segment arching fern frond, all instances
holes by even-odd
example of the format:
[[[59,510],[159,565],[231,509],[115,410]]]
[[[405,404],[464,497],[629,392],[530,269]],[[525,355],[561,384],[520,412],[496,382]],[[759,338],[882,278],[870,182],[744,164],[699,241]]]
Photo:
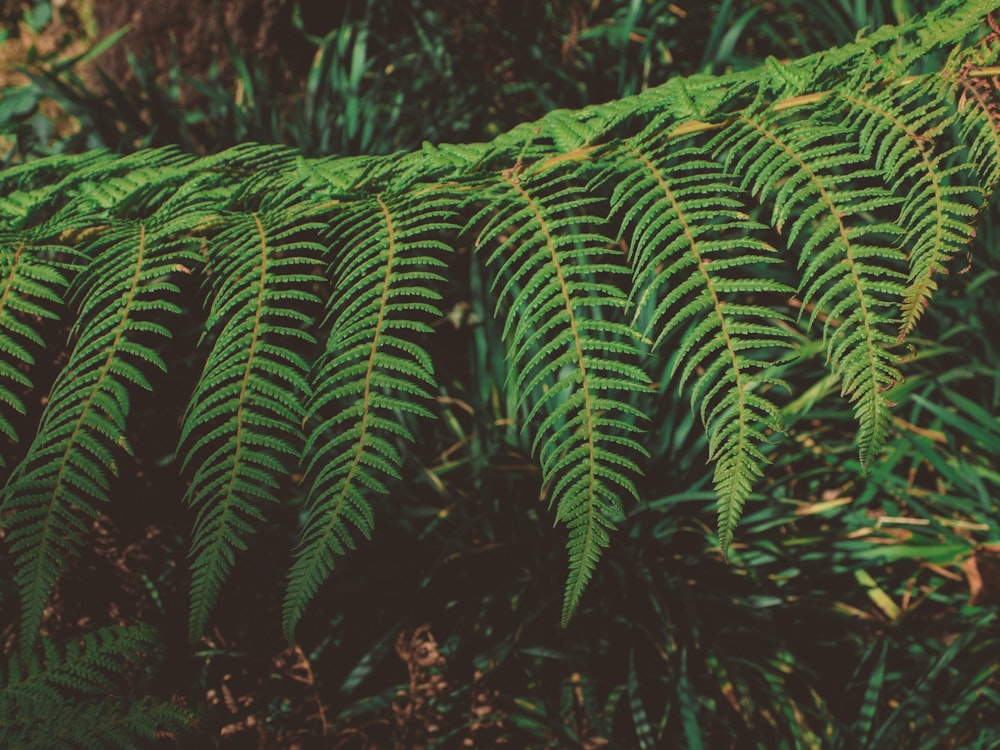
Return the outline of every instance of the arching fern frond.
[[[68,248],[39,241],[35,232],[0,232],[0,438],[17,443],[18,437],[10,418],[12,412],[25,413],[25,405],[19,393],[33,386],[31,374],[36,354],[47,344],[31,324],[32,319],[53,320],[60,318],[70,277],[80,262],[80,258]],[[5,460],[0,453],[0,471],[5,467]]]
[[[336,291],[330,298],[326,316],[331,325],[324,349],[311,374],[313,395],[308,407],[309,433],[305,449],[306,480],[308,484],[307,513],[289,575],[284,608],[284,631],[291,640],[302,613],[332,569],[336,558],[355,546],[354,534],[369,538],[374,524],[370,496],[386,493],[386,480],[397,477],[402,458],[395,441],[413,439],[397,415],[432,416],[424,404],[436,388],[430,357],[415,338],[431,331],[426,321],[441,314],[437,307],[443,254],[450,250],[438,237],[441,232],[453,231],[454,197],[442,192],[413,196],[395,185],[371,198],[356,199],[338,207],[326,235],[331,241],[328,272]]]
[[[799,246],[800,292],[808,325],[822,321],[822,334],[832,369],[841,376],[843,394],[853,403],[859,424],[858,444],[861,463],[866,467],[886,440],[891,420],[890,405],[884,392],[901,379],[892,349],[899,323],[894,314],[906,294],[902,254],[896,245],[900,231],[892,218],[876,218],[899,202],[880,182],[880,176],[855,149],[849,131],[837,125],[826,125],[803,119],[798,111],[755,107],[743,112],[713,140],[711,146],[730,172],[740,176],[742,188],[772,205],[772,226],[786,234],[789,247]]]
[[[621,497],[636,495],[633,477],[639,471],[634,459],[645,451],[631,435],[641,430],[634,424],[644,418],[643,412],[629,403],[628,394],[647,390],[648,376],[634,363],[637,357],[635,334],[621,319],[627,299],[614,281],[625,271],[609,238],[602,233],[604,219],[587,212],[598,201],[559,169],[538,175],[507,170],[489,190],[490,199],[470,222],[471,228],[483,223],[476,246],[493,248],[487,260],[505,321],[503,335],[509,349],[510,385],[520,401],[529,405],[524,427],[534,432],[533,448],[539,455],[543,479],[557,508],[556,518],[568,526],[569,573],[561,616],[565,624],[576,609],[603,549],[609,543],[609,531],[625,516]]]
[[[21,594],[21,648],[26,654],[34,643],[47,598],[67,560],[74,555],[86,533],[87,520],[98,516],[96,503],[107,500],[112,478],[117,475],[117,453],[128,448],[126,425],[133,390],[150,388],[145,370],[166,367],[152,345],[157,338],[171,335],[162,322],[181,311],[171,300],[178,290],[171,277],[178,269],[194,262],[189,251],[172,239],[172,227],[139,219],[120,221],[97,236],[84,250],[85,255],[103,259],[91,264],[74,279],[71,294],[79,313],[73,329],[75,344],[68,361],[53,386],[36,435],[24,459],[17,466],[0,494],[8,532],[8,543],[15,558],[15,579]]]
[[[858,140],[862,153],[874,162],[888,186],[902,201],[898,222],[904,233],[900,241],[908,257],[909,273],[903,298],[898,340],[902,339],[914,329],[937,286],[934,275],[942,271],[949,259],[966,247],[973,232],[971,221],[981,202],[980,191],[964,179],[969,168],[958,157],[960,148],[935,151],[935,144],[953,121],[953,113],[943,89],[948,84],[935,76],[916,82],[894,82],[878,85],[854,81],[835,90],[832,105],[823,115],[839,120]]]
[[[183,420],[180,443],[184,469],[196,465],[186,497],[197,512],[190,553],[193,557],[189,633],[193,642],[202,634],[219,590],[231,570],[237,551],[246,549],[247,537],[266,519],[265,506],[277,502],[292,467],[300,458],[308,366],[304,355],[315,342],[310,330],[320,300],[308,287],[317,281],[312,272],[324,248],[304,236],[323,226],[300,216],[298,191],[279,194],[266,200],[255,210],[227,211],[214,220],[213,235],[207,244],[206,279],[211,305],[207,325],[217,335]]]
[[[764,277],[769,265],[780,261],[774,249],[759,237],[764,227],[747,216],[732,178],[699,147],[678,148],[661,135],[667,131],[658,120],[633,142],[627,140],[608,154],[603,179],[616,181],[610,203],[614,212],[621,217],[620,234],[627,237],[633,277],[633,303],[640,328],[656,345],[672,337],[677,341],[669,375],[681,389],[690,385],[692,408],[698,408],[709,438],[709,459],[715,463],[715,485],[718,496],[719,536],[724,555],[728,549],[743,506],[768,461],[759,447],[777,427],[777,408],[762,392],[780,383],[762,373],[779,358],[756,354],[790,348],[790,335],[785,316],[770,306],[750,300],[753,295],[787,296],[794,291],[782,282]]]

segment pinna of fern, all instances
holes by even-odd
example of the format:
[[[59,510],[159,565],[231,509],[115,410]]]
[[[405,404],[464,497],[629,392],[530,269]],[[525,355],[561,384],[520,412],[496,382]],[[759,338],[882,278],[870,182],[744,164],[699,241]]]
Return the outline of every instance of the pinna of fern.
[[[897,222],[903,233],[899,243],[908,255],[908,274],[898,335],[900,340],[913,331],[937,286],[935,275],[943,271],[949,260],[968,246],[973,230],[972,219],[981,204],[981,192],[969,180],[969,165],[962,160],[960,147],[936,148],[955,117],[948,104],[947,89],[950,85],[944,76],[931,76],[915,83],[891,82],[877,85],[851,81],[836,88],[823,117],[838,117],[856,139],[863,154],[872,161],[883,176],[886,185],[901,201]]]
[[[108,497],[111,483],[117,474],[117,451],[130,449],[126,438],[126,423],[134,389],[149,389],[147,370],[166,367],[156,349],[156,339],[170,335],[164,323],[181,310],[172,300],[178,291],[172,276],[194,260],[186,242],[178,242],[176,226],[151,219],[120,220],[83,247],[82,255],[101,260],[85,266],[74,278],[68,293],[77,313],[73,331],[74,344],[65,367],[60,371],[27,454],[13,470],[0,496],[8,533],[7,542],[14,557],[15,579],[21,598],[21,648],[26,654],[34,643],[47,598],[66,563],[75,556],[87,531],[87,521],[98,516],[98,504]]]
[[[24,414],[26,406],[20,392],[32,387],[31,373],[38,350],[45,346],[45,342],[34,328],[23,320],[24,315],[43,320],[58,320],[69,279],[67,271],[74,267],[74,255],[68,247],[46,243],[44,233],[31,230],[24,232],[0,230],[0,339],[0,436],[15,444],[19,439],[12,419],[15,413]],[[5,458],[0,454],[0,471],[6,467]]]
[[[317,279],[312,273],[324,247],[304,237],[323,226],[302,216],[301,186],[294,182],[288,186],[271,182],[253,186],[260,205],[224,211],[214,219],[205,261],[206,295],[211,301],[206,331],[216,335],[181,425],[182,470],[195,466],[186,498],[197,510],[191,545],[192,565],[190,635],[195,641],[205,629],[215,599],[233,565],[237,551],[246,549],[248,536],[267,518],[265,508],[288,492],[288,476],[301,458],[303,401],[308,392],[306,355],[315,342],[310,331],[319,299],[309,288]]]
[[[454,197],[444,190],[415,195],[413,184],[402,178],[374,195],[346,196],[334,209],[333,217],[323,234],[330,244],[326,259],[327,275],[336,291],[328,300],[326,317],[329,333],[310,375],[311,396],[305,408],[309,430],[304,450],[305,481],[308,488],[307,511],[288,578],[283,617],[285,632],[291,640],[303,612],[333,568],[335,557],[354,547],[356,534],[370,538],[374,521],[370,498],[386,493],[389,481],[398,477],[403,458],[397,441],[412,441],[412,435],[399,416],[431,417],[428,405],[436,386],[431,359],[417,338],[432,332],[427,322],[441,315],[437,305],[443,280],[440,271],[450,247],[435,237],[453,230]]]
[[[621,319],[627,300],[613,279],[624,272],[605,233],[605,220],[587,211],[597,202],[571,174],[557,168],[537,175],[530,169],[521,175],[506,170],[488,190],[485,204],[469,223],[470,228],[482,225],[475,244],[489,250],[488,265],[504,321],[503,339],[507,343],[510,385],[521,401],[529,404],[525,427],[538,415],[533,441],[558,519],[568,526],[570,567],[563,607],[563,623],[567,622],[578,605],[600,555],[609,542],[609,531],[624,517],[623,496],[635,496],[636,459],[645,452],[634,436],[644,415],[624,398],[630,393],[645,391],[649,376],[637,365],[636,335]]]
[[[841,377],[843,394],[854,404],[859,426],[859,452],[862,465],[868,466],[886,440],[891,420],[890,405],[885,392],[901,378],[892,349],[898,327],[895,311],[906,294],[901,252],[896,245],[900,231],[892,219],[868,220],[899,203],[884,187],[880,176],[854,148],[846,128],[807,121],[800,113],[758,103],[744,111],[714,138],[711,147],[729,171],[741,176],[741,187],[771,206],[771,224],[779,231],[787,231],[788,246],[799,248],[799,292],[809,328],[819,322],[831,366]]]
[[[689,387],[692,408],[697,408],[708,432],[709,459],[715,463],[715,485],[718,501],[720,543],[724,554],[729,549],[740,513],[767,461],[761,447],[777,427],[777,408],[763,392],[782,383],[763,374],[780,359],[773,352],[789,349],[791,337],[785,316],[767,305],[744,301],[748,295],[786,295],[794,291],[780,281],[760,276],[769,265],[780,262],[775,250],[760,238],[763,226],[749,218],[733,179],[699,144],[681,148],[662,136],[670,130],[659,117],[641,135],[618,144],[608,156],[601,180],[616,180],[610,200],[612,212],[620,215],[620,236],[628,235],[629,258],[633,274],[632,299],[635,320],[655,347],[674,337],[675,348],[668,374],[679,390]]]
[[[33,169],[31,164],[4,171],[0,185],[7,194],[0,201],[0,434],[13,443],[19,441],[11,418],[14,413],[25,414],[25,404],[18,392],[33,387],[32,375],[38,354],[48,344],[28,321],[55,321],[65,318],[69,283],[88,263],[87,255],[65,238],[72,229],[90,226],[96,221],[93,201],[80,199],[76,192],[57,189],[67,185],[71,174],[64,165],[71,164],[86,172],[88,167],[106,171],[113,169],[108,160],[92,155],[88,158],[51,159],[52,169],[48,164]],[[36,184],[42,176],[52,179],[52,184]],[[7,458],[0,454],[0,471],[6,467]]]

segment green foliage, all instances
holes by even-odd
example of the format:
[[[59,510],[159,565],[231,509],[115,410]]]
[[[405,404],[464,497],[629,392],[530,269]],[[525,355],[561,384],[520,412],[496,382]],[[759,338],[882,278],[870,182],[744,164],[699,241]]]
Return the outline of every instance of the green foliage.
[[[729,552],[739,517],[773,450],[786,372],[808,361],[812,334],[856,414],[860,468],[871,469],[894,432],[892,407],[902,372],[898,342],[914,329],[940,266],[964,247],[997,179],[996,109],[978,68],[993,63],[993,45],[959,46],[940,70],[913,72],[918,61],[965,41],[996,2],[952,3],[901,30],[885,28],[848,46],[794,63],[716,77],[678,79],[641,95],[576,112],[558,111],[482,145],[432,146],[393,157],[309,160],[284,148],[247,145],[199,160],[165,148],[122,157],[99,153],[31,162],[0,174],[0,219],[7,225],[0,248],[0,389],[4,436],[29,438],[0,495],[21,605],[21,650],[31,653],[47,599],[112,489],[134,416],[131,406],[161,372],[178,367],[161,353],[177,337],[191,299],[208,314],[201,346],[187,354],[204,362],[179,428],[181,467],[193,508],[191,638],[200,636],[237,555],[276,506],[302,507],[302,525],[285,595],[284,628],[289,639],[340,555],[373,532],[374,502],[388,490],[440,384],[429,352],[455,255],[472,244],[502,331],[505,396],[538,458],[546,495],[569,530],[569,573],[562,618],[568,622],[645,469],[649,414],[668,397],[655,397],[658,387],[684,388],[709,437],[723,553]],[[42,412],[19,419],[40,351],[54,345],[46,319],[68,324],[71,345]]]
[[[31,271],[54,251],[49,245],[28,245],[20,239],[4,248],[9,273],[6,282],[11,294],[38,294],[42,304],[26,303],[26,313],[45,314],[56,297],[73,312],[72,352],[50,391],[47,409],[24,458],[14,467],[0,496],[0,506],[7,514],[8,543],[15,556],[15,578],[22,594],[22,633],[37,633],[47,598],[61,571],[78,549],[89,518],[98,517],[96,503],[106,499],[112,479],[117,473],[117,451],[129,451],[125,433],[132,392],[149,387],[146,371],[167,368],[156,349],[157,340],[170,335],[169,320],[181,310],[172,300],[177,291],[172,275],[193,257],[176,234],[186,228],[191,218],[184,213],[183,189],[169,197],[163,194],[178,174],[170,169],[168,154],[159,154],[160,169],[151,165],[117,178],[98,165],[75,176],[91,193],[83,207],[71,196],[64,209],[78,218],[119,198],[123,216],[113,225],[81,242],[79,248],[56,251],[49,272]],[[163,202],[167,211],[149,219],[133,216],[130,209],[143,199]],[[51,286],[18,284],[21,273],[50,282]],[[3,375],[17,383],[16,361],[4,361]],[[69,267],[73,275],[68,289],[58,271]],[[101,263],[82,263],[87,258],[102,257]],[[102,185],[88,181],[97,177],[109,180]],[[21,643],[26,650],[34,643],[31,637]],[[60,222],[54,217],[50,229]]]
[[[285,629],[290,638],[306,607],[333,568],[335,557],[354,547],[353,530],[370,540],[374,519],[369,497],[387,492],[387,482],[398,477],[402,456],[394,440],[412,441],[412,435],[396,415],[432,416],[425,406],[435,386],[432,362],[426,351],[410,337],[431,332],[423,318],[439,317],[437,288],[445,281],[438,270],[444,264],[437,256],[450,249],[430,234],[455,229],[447,220],[454,214],[447,195],[427,196],[416,204],[404,189],[354,201],[324,232],[332,247],[340,249],[326,270],[336,289],[345,291],[329,297],[326,318],[333,323],[313,372],[307,416],[314,424],[307,439],[304,463],[309,486],[306,515],[299,541],[296,560],[290,571],[284,610]]]
[[[776,261],[775,250],[759,237],[763,226],[748,217],[728,174],[700,148],[672,149],[669,143],[657,143],[662,124],[658,119],[633,143],[626,143],[607,168],[607,180],[621,176],[623,164],[631,167],[628,178],[616,184],[611,205],[628,207],[620,227],[630,233],[636,315],[644,317],[644,334],[657,345],[670,336],[683,335],[668,374],[681,390],[693,380],[691,395],[709,434],[709,457],[716,462],[715,482],[719,498],[720,541],[724,550],[729,548],[735,523],[766,460],[759,448],[778,425],[775,405],[754,391],[781,383],[762,374],[769,363],[754,352],[790,346],[786,315],[760,304],[727,302],[737,294],[793,294],[794,290],[780,281],[755,276],[753,268]],[[647,298],[656,301],[650,312]]]
[[[157,738],[186,730],[192,718],[189,712],[172,703],[149,696],[136,697],[129,691],[131,679],[157,659],[160,648],[157,633],[146,625],[110,628],[88,633],[80,644],[70,643],[60,650],[47,639],[42,640],[42,654],[22,659],[14,656],[0,673],[0,738],[5,748],[20,750],[57,747],[101,750],[108,747],[143,748],[152,746]]]
[[[308,331],[310,312],[320,300],[307,289],[314,279],[309,273],[313,254],[323,250],[318,244],[296,238],[301,231],[320,227],[308,223],[279,186],[261,195],[259,207],[213,218],[216,233],[205,257],[206,297],[212,300],[207,335],[214,335],[214,344],[182,421],[180,443],[185,458],[181,470],[195,466],[186,499],[199,510],[193,534],[191,637],[195,641],[205,629],[211,607],[231,567],[236,551],[246,549],[246,538],[266,516],[262,506],[270,501],[301,454],[301,436],[292,426],[303,423],[302,396],[309,390],[305,379],[309,366],[295,347],[315,343]]]
[[[607,237],[592,229],[602,227],[603,219],[586,212],[597,200],[557,169],[540,175],[503,172],[499,184],[489,192],[485,206],[469,224],[476,225],[483,216],[489,217],[476,245],[498,245],[487,261],[495,269],[494,290],[502,284],[497,296],[504,305],[504,339],[507,344],[511,386],[520,403],[527,405],[527,422],[543,414],[531,447],[540,457],[543,480],[558,503],[556,517],[569,527],[570,573],[563,610],[563,623],[569,620],[608,540],[608,531],[625,516],[621,495],[637,497],[632,477],[638,470],[632,458],[646,451],[629,435],[641,430],[625,418],[642,419],[642,412],[627,402],[627,395],[641,391],[649,377],[636,364],[635,336],[619,317],[627,301],[614,280],[623,272]]]
[[[804,128],[795,116],[751,107],[718,136],[713,148],[725,154],[726,167],[742,177],[742,187],[773,203],[772,219],[778,232],[786,230],[790,247],[800,240],[798,289],[810,329],[823,317],[823,338],[832,367],[841,376],[843,393],[854,403],[860,427],[858,439],[862,466],[868,466],[885,442],[891,419],[886,392],[900,377],[891,348],[895,340],[893,321],[898,300],[907,294],[902,271],[902,251],[896,247],[895,215],[879,222],[863,220],[896,202],[881,184],[863,185],[865,179],[879,174],[868,169],[850,138],[850,131],[830,124]]]

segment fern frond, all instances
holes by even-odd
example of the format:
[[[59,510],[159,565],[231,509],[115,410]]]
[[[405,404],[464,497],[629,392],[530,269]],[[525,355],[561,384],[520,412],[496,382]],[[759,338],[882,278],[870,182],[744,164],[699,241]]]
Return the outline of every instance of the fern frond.
[[[900,231],[893,221],[874,218],[899,202],[879,181],[880,173],[869,168],[864,157],[855,150],[848,131],[839,126],[804,121],[799,113],[769,109],[745,111],[713,140],[712,147],[729,171],[741,176],[742,187],[762,200],[771,202],[774,227],[787,234],[788,246],[800,245],[799,266],[801,270],[799,290],[810,327],[822,319],[822,335],[832,369],[841,376],[843,394],[853,403],[859,424],[859,453],[862,466],[867,466],[886,440],[891,422],[890,406],[884,392],[901,378],[893,348],[899,323],[894,314],[905,294],[905,274],[900,270],[904,259],[896,245]]]
[[[233,565],[237,552],[246,549],[246,539],[266,518],[264,507],[276,501],[290,468],[298,463],[302,444],[303,401],[308,390],[306,352],[314,345],[311,310],[317,309],[321,300],[309,289],[317,280],[311,272],[324,248],[303,236],[322,227],[318,222],[301,220],[293,202],[294,194],[281,201],[270,200],[257,211],[224,214],[215,224],[206,262],[208,292],[212,301],[207,326],[218,333],[183,419],[179,452],[184,455],[182,470],[196,465],[185,499],[197,510],[191,545],[192,571],[189,635],[193,642],[201,637],[218,594]]]
[[[108,698],[80,703],[64,701],[46,708],[44,712],[17,716],[16,720],[0,727],[0,740],[5,748],[16,750],[107,750],[112,747],[121,750],[147,750],[151,747],[160,747],[168,737],[185,734],[192,723],[192,713],[175,704],[148,695],[138,699],[122,698]]]
[[[942,79],[951,85],[952,99],[957,95],[956,122],[959,142],[963,144],[969,160],[976,168],[978,178],[976,182],[986,200],[993,195],[1000,181],[1000,92],[994,75],[983,75],[985,69],[995,66],[1000,52],[1000,38],[995,33],[973,48],[958,48],[952,52],[941,74]]]
[[[709,437],[709,459],[714,462],[721,548],[726,554],[743,506],[768,460],[758,447],[768,441],[768,433],[778,429],[777,408],[763,393],[779,382],[763,374],[778,358],[774,353],[791,347],[786,318],[772,306],[748,301],[751,296],[792,294],[795,290],[776,280],[760,276],[779,260],[774,249],[758,237],[764,227],[747,216],[732,178],[699,147],[678,148],[661,136],[663,129],[658,121],[634,142],[627,141],[608,153],[603,180],[615,180],[611,201],[613,213],[621,216],[620,236],[627,237],[633,276],[633,303],[640,330],[657,345],[682,333],[669,373],[681,389],[690,384],[692,408],[698,408]]]
[[[903,201],[898,221],[904,233],[900,241],[908,256],[909,274],[902,302],[902,316],[898,336],[899,341],[912,332],[937,286],[934,275],[942,270],[947,261],[967,246],[973,232],[971,219],[979,209],[980,191],[962,179],[969,169],[962,161],[952,165],[961,149],[934,152],[935,141],[950,126],[953,116],[947,100],[946,82],[934,75],[915,82],[887,83],[880,86],[853,81],[835,91],[829,109],[824,115],[835,118],[857,137],[862,153],[874,162],[888,186]]]
[[[370,539],[374,520],[370,497],[386,493],[388,480],[397,477],[402,458],[394,442],[413,438],[398,415],[432,416],[425,406],[436,386],[430,357],[416,339],[431,330],[423,320],[441,315],[438,308],[441,258],[450,249],[436,237],[442,231],[453,230],[454,198],[440,193],[415,197],[389,191],[345,205],[328,230],[335,249],[330,252],[329,275],[337,290],[329,302],[327,318],[332,324],[322,355],[311,372],[313,395],[308,408],[309,434],[305,449],[306,480],[309,484],[307,512],[288,579],[284,610],[284,631],[291,642],[297,622],[334,566],[335,558],[355,546],[354,533]]]
[[[81,643],[71,642],[60,648],[47,638],[41,640],[42,655],[12,655],[5,668],[0,668],[0,715],[11,717],[20,712],[33,713],[44,709],[46,705],[58,703],[69,693],[79,698],[88,697],[100,698],[121,691],[128,673],[133,673],[157,658],[162,648],[158,634],[150,625],[140,624],[135,626],[103,628],[86,634]]]
[[[0,668],[0,743],[4,748],[91,748],[103,750],[109,747],[143,748],[162,733],[183,732],[191,724],[191,713],[179,706],[147,696],[137,699],[124,697],[134,676],[160,657],[161,646],[157,632],[146,624],[127,627],[105,628],[85,635],[81,644],[71,642],[62,650],[46,639],[42,639],[43,655],[22,659],[14,655],[5,668]]]
[[[625,516],[621,496],[635,496],[636,457],[644,454],[644,448],[630,435],[640,431],[634,423],[643,419],[643,413],[628,402],[629,394],[647,391],[648,376],[637,365],[636,335],[620,319],[627,300],[613,280],[626,272],[619,254],[601,231],[605,221],[586,212],[597,200],[558,169],[541,175],[517,175],[504,171],[490,192],[490,200],[470,222],[470,228],[483,223],[476,247],[495,246],[487,261],[505,320],[503,335],[509,349],[510,386],[521,403],[532,401],[523,428],[535,431],[532,446],[540,458],[542,476],[557,507],[556,519],[568,525],[569,574],[565,591],[562,620],[565,625],[575,611],[612,529]],[[538,415],[542,418],[537,427],[530,423]]]
[[[507,356],[492,357],[541,465],[545,489],[569,529],[569,570],[562,620],[571,617],[634,487],[648,386],[646,348],[666,349],[667,375],[687,392],[709,436],[724,549],[767,456],[766,444],[777,427],[774,394],[792,330],[783,316],[791,304],[819,338],[858,418],[861,463],[870,464],[892,425],[887,391],[900,377],[894,346],[913,329],[933,292],[938,270],[966,244],[1000,176],[1000,110],[995,83],[998,33],[971,48],[967,38],[1000,0],[944,0],[939,9],[901,29],[881,28],[842,48],[787,64],[770,59],[762,69],[676,80],[632,98],[524,123],[486,144],[427,146],[411,155],[309,160],[289,149],[246,144],[201,160],[173,149],[48,159],[0,172],[0,441],[14,441],[28,392],[49,369],[33,364],[58,319],[73,326],[63,365],[30,444],[0,493],[0,507],[21,600],[21,647],[30,651],[51,590],[113,488],[119,451],[127,448],[132,396],[146,388],[178,319],[178,274],[200,276],[208,313],[206,365],[183,418],[179,445],[197,519],[193,535],[192,638],[201,631],[235,558],[298,470],[304,471],[305,516],[283,603],[288,638],[340,555],[373,531],[372,500],[398,477],[414,419],[429,416],[427,401],[438,388],[423,341],[429,316],[437,316],[442,263],[458,209],[468,206],[497,307]],[[957,43],[944,70],[911,75],[919,60]],[[757,221],[785,239],[774,253]]]
[[[75,554],[87,531],[87,520],[97,517],[95,502],[105,502],[117,470],[116,453],[128,449],[126,422],[130,406],[130,392],[150,388],[144,370],[166,367],[154,348],[155,340],[171,335],[161,321],[181,311],[171,300],[178,290],[171,277],[179,267],[193,262],[189,252],[172,239],[169,226],[160,227],[141,220],[121,222],[101,233],[83,252],[94,260],[75,279],[70,292],[80,313],[71,332],[76,341],[67,363],[54,384],[31,447],[0,493],[8,531],[7,543],[15,561],[15,579],[21,594],[21,646],[25,652],[33,645],[48,596],[67,560]]]
[[[80,265],[81,259],[68,248],[36,240],[31,232],[0,232],[0,437],[16,443],[18,437],[9,417],[11,411],[25,414],[25,405],[17,392],[32,388],[31,368],[34,364],[34,352],[43,348],[46,343],[31,324],[31,320],[58,320],[65,304],[67,286],[74,270]],[[0,469],[5,468],[5,461],[0,454]]]

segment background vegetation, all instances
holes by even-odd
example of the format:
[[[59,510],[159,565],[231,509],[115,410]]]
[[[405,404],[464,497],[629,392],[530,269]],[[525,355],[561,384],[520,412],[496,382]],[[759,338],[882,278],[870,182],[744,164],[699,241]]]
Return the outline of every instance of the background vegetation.
[[[129,483],[92,531],[93,545],[63,583],[43,624],[44,635],[67,642],[110,625],[152,624],[162,639],[163,659],[136,671],[133,686],[191,708],[199,720],[183,746],[387,748],[391,747],[988,748],[1000,742],[996,606],[1000,599],[1000,424],[1000,354],[992,334],[1000,325],[998,222],[992,213],[982,224],[965,266],[952,269],[921,322],[893,440],[866,477],[855,459],[853,420],[817,354],[810,382],[819,384],[784,410],[789,435],[745,514],[728,566],[719,555],[706,446],[684,400],[664,400],[643,489],[568,630],[559,628],[563,537],[549,529],[537,471],[497,395],[507,372],[482,288],[453,288],[433,351],[441,384],[435,423],[425,426],[378,521],[375,539],[341,562],[290,650],[281,637],[278,592],[297,510],[265,532],[239,565],[198,650],[186,645],[187,530],[171,432],[192,383],[160,383],[141,429],[158,448],[123,473]],[[242,19],[263,37],[218,24],[218,55],[192,70],[177,36],[144,46],[128,34],[105,41],[97,1],[72,5],[41,2],[7,5],[1,58],[23,77],[7,77],[0,104],[0,158],[6,166],[46,154],[102,147],[123,151],[172,142],[202,154],[248,140],[288,143],[310,154],[384,153],[440,141],[480,141],[556,107],[576,107],[637,92],[673,75],[754,67],[767,55],[794,57],[850,41],[861,28],[903,19],[933,2],[668,2],[652,0],[373,1],[349,4],[330,29],[309,4],[264,3],[276,16]],[[10,653],[16,618],[6,607],[0,614],[0,639]],[[13,600],[9,571],[0,560],[0,602]]]

